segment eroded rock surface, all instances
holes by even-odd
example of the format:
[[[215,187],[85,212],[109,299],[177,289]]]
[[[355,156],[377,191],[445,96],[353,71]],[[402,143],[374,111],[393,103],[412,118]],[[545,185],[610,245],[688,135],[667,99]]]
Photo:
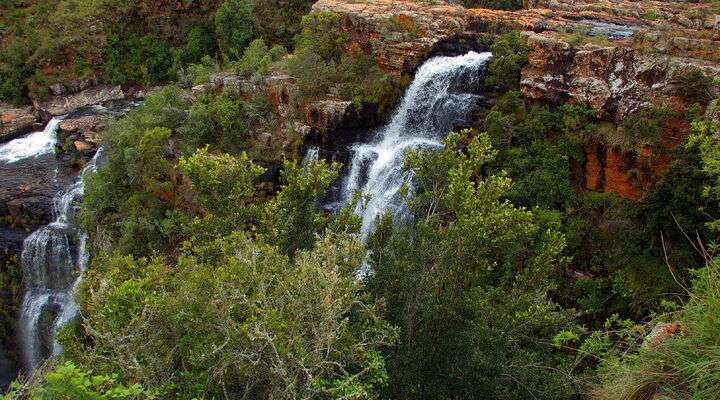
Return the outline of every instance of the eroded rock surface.
[[[70,95],[54,96],[44,101],[35,103],[35,107],[43,116],[48,117],[63,115],[91,105],[105,103],[110,101],[125,100],[127,97],[120,86],[105,86],[103,85],[90,88]]]
[[[18,108],[3,104],[0,103],[0,143],[10,140],[29,132],[38,127],[36,115],[31,107],[22,107]]]

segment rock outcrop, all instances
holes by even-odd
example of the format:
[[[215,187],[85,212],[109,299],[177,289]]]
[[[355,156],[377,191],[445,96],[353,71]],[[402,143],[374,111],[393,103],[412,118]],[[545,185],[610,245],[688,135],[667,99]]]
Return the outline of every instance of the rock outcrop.
[[[100,85],[73,94],[54,96],[46,100],[39,102],[35,102],[34,106],[37,111],[46,118],[70,113],[84,107],[92,105],[105,103],[107,102],[128,99],[120,86],[108,86]]]
[[[0,143],[10,140],[29,132],[39,127],[36,115],[31,107],[27,107],[15,108],[4,104],[0,104]]]
[[[624,46],[587,44],[582,46],[572,45],[561,38],[546,34],[532,34],[527,35],[532,50],[529,59],[529,65],[522,70],[521,89],[527,98],[553,103],[561,103],[568,100],[580,104],[586,104],[601,112],[601,116],[617,121],[653,103],[670,102],[677,92],[679,82],[675,78],[677,72],[690,67],[702,71],[709,76],[720,76],[720,63],[690,58],[682,58],[661,54],[649,54],[632,47]]]

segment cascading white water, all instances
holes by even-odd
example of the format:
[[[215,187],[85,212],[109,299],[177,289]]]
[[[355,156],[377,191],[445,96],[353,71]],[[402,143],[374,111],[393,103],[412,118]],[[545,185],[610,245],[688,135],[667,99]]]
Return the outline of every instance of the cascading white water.
[[[303,168],[306,168],[309,163],[314,162],[319,160],[319,148],[316,146],[309,146],[306,151],[306,153],[304,157],[303,156],[302,164]]]
[[[444,138],[456,125],[464,124],[478,107],[481,96],[476,94],[484,74],[485,66],[491,57],[490,53],[470,52],[464,55],[455,57],[434,57],[421,66],[390,122],[378,131],[371,142],[353,146],[350,168],[342,187],[342,203],[348,203],[357,192],[370,197],[367,203],[358,205],[355,211],[362,217],[362,238],[367,237],[376,218],[390,209],[398,217],[407,212],[407,207],[399,191],[411,179],[410,174],[402,168],[405,151],[431,147],[440,147]]]
[[[62,349],[56,339],[58,330],[77,315],[77,306],[74,300],[74,292],[86,267],[89,256],[86,244],[86,236],[79,232],[74,222],[76,200],[82,196],[84,189],[83,174],[95,170],[97,161],[101,153],[101,148],[72,184],[57,194],[53,200],[53,222],[39,229],[26,238],[21,257],[25,290],[20,316],[20,328],[23,358],[26,370],[31,371],[44,359],[54,354],[60,353]]]
[[[53,152],[57,139],[56,134],[57,128],[63,117],[55,117],[50,120],[43,131],[34,132],[9,142],[0,146],[0,162],[9,163],[13,163],[26,158],[36,157]]]

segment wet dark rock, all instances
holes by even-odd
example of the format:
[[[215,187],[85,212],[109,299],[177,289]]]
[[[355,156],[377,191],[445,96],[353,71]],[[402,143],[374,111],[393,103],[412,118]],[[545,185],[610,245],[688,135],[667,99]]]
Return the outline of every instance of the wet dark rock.
[[[38,111],[42,115],[46,118],[71,113],[79,109],[95,104],[101,104],[112,101],[122,100],[126,99],[126,95],[120,86],[110,86],[100,85],[79,92],[74,94],[61,96],[54,96],[49,99],[39,102],[35,102],[34,106]]]
[[[316,130],[321,134],[327,134],[337,130],[368,127],[377,125],[379,119],[377,115],[377,106],[370,104],[363,104],[359,107],[350,101],[324,100],[307,105],[305,109],[305,121],[307,125]]]

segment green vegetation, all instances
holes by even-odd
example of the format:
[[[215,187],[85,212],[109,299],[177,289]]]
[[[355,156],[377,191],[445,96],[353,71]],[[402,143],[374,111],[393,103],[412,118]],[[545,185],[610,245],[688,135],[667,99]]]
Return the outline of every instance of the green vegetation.
[[[88,400],[133,399],[152,399],[156,398],[153,393],[145,390],[139,385],[124,386],[118,383],[118,375],[96,375],[91,372],[80,369],[73,362],[68,362],[47,372],[43,376],[34,378],[39,382],[24,385],[18,384],[13,384],[8,393],[0,398],[4,400],[12,400],[30,398],[37,400]]]
[[[66,358],[106,376],[120,375],[128,385],[140,385],[161,398],[216,398],[224,395],[257,398],[376,398],[388,379],[381,350],[395,341],[395,329],[381,319],[382,302],[369,296],[354,275],[366,253],[355,235],[359,222],[347,212],[334,217],[319,215],[313,200],[326,191],[339,172],[338,166],[317,162],[302,168],[287,160],[282,171],[283,187],[268,202],[257,179],[264,169],[250,162],[243,140],[234,147],[224,142],[224,132],[235,137],[245,128],[236,124],[249,119],[232,113],[242,110],[243,100],[230,91],[193,103],[187,116],[177,89],[169,88],[150,96],[142,107],[108,128],[111,145],[107,164],[89,178],[82,216],[83,224],[97,237],[96,259],[84,282],[81,294],[85,321],[63,331]],[[214,124],[216,136],[193,136],[203,123]],[[219,149],[236,149],[229,155]]]
[[[343,48],[349,39],[340,28],[340,16],[333,13],[325,12],[309,14],[303,18],[301,33],[297,36],[294,56],[288,60],[288,70],[296,78],[300,93],[300,102],[304,103],[327,93],[336,92],[341,99],[354,101],[358,104],[369,102],[379,105],[381,109],[388,108],[399,95],[400,85],[382,71],[371,57],[360,51],[344,52]]]
[[[562,254],[564,239],[555,222],[544,220],[532,212],[515,206],[503,199],[512,186],[510,179],[502,173],[479,177],[479,173],[496,155],[486,134],[470,139],[467,132],[449,137],[443,150],[414,153],[408,156],[407,165],[415,173],[417,188],[411,206],[415,219],[397,228],[386,217],[370,240],[372,274],[368,283],[374,295],[387,301],[387,318],[401,328],[400,343],[388,360],[393,398],[461,398],[468,399],[563,398],[572,393],[571,382],[566,380],[570,359],[551,345],[552,337],[562,330],[572,329],[572,315],[561,310],[548,296],[555,277],[568,261]],[[464,150],[457,150],[461,143],[466,143]]]
[[[704,103],[709,102],[712,98],[711,89],[713,85],[713,77],[705,74],[699,68],[693,67],[682,67],[673,72],[673,78],[678,81],[678,89],[680,94],[686,99],[690,101],[698,101]]]
[[[522,98],[519,81],[531,51],[522,34],[491,25],[481,41],[494,52],[484,81],[488,106],[475,114],[472,128],[449,133],[443,148],[408,152],[405,167],[414,180],[405,190],[409,218],[380,217],[365,244],[359,239],[360,222],[351,210],[367,199],[359,198],[336,213],[320,212],[317,202],[338,179],[342,166],[321,160],[298,164],[299,135],[294,113],[313,101],[332,99],[387,110],[400,95],[404,81],[385,74],[373,58],[351,42],[340,15],[328,12],[309,13],[308,0],[188,1],[162,12],[125,0],[0,2],[0,100],[18,103],[48,95],[50,85],[89,78],[108,83],[149,85],[177,81],[149,94],[141,106],[109,124],[102,134],[107,160],[87,180],[79,222],[90,237],[92,262],[77,293],[82,316],[64,328],[59,338],[66,352],[28,382],[14,384],[4,399],[408,399],[714,399],[719,386],[718,355],[720,199],[720,143],[717,124],[706,117],[718,112],[713,79],[696,68],[680,68],[672,74],[683,101],[671,107],[653,102],[618,121],[609,121],[584,104],[545,105]],[[400,13],[383,20],[388,37],[415,37],[418,32],[414,19]],[[0,271],[0,284],[17,304],[20,284],[18,267],[8,262]],[[629,177],[623,190],[643,195],[631,200],[611,191],[607,163]],[[676,323],[676,331],[656,344],[644,340],[659,323]],[[466,6],[517,9],[522,1],[466,1]],[[674,150],[664,143],[688,125],[692,135]],[[12,310],[0,312],[0,341],[7,342]],[[604,42],[579,29],[565,37],[573,43]],[[290,83],[279,89],[267,84],[279,81]]]
[[[314,1],[310,0],[252,0],[253,12],[256,22],[256,29],[259,35],[268,43],[274,45],[281,45],[287,48],[292,48],[293,44],[293,39],[301,30],[301,21],[303,16],[310,12],[310,9]]]
[[[530,50],[519,32],[515,31],[501,36],[492,44],[491,48],[493,56],[490,62],[485,82],[486,86],[494,89],[500,92],[517,89],[519,83],[521,70],[527,63],[527,58]]]
[[[215,29],[217,34],[219,45],[223,55],[228,59],[239,58],[241,52],[254,36],[254,20],[250,3],[246,0],[226,0],[218,9],[215,14]]]
[[[720,271],[717,264],[717,241],[711,241],[705,249],[702,242],[696,243],[705,260],[703,268],[694,271],[691,288],[684,287],[688,299],[681,305],[669,303],[669,312],[656,314],[648,325],[636,325],[629,321],[624,322],[616,335],[606,332],[597,333],[589,338],[583,346],[602,356],[602,362],[599,368],[602,383],[595,388],[594,397],[600,399],[624,398],[634,400],[640,400],[655,396],[663,398],[694,399],[711,399],[717,397],[717,389],[720,384],[720,373],[716,365],[719,341],[717,319],[720,294],[718,283]],[[718,142],[713,132],[717,130],[717,123],[701,118],[693,122],[690,146],[698,148],[702,157],[702,167],[706,174],[713,179],[704,189],[704,197],[717,201],[717,184]],[[645,334],[653,327],[657,333],[644,341],[638,334]],[[717,218],[706,224],[712,231],[717,232]],[[674,268],[670,262],[667,267]]]
[[[0,89],[0,100],[18,104],[27,102],[28,96],[41,99],[49,95],[48,86],[58,83],[70,85],[79,80],[90,78],[109,83],[130,83],[153,85],[174,79],[189,66],[205,64],[202,57],[208,57],[212,60],[237,60],[243,53],[244,48],[258,35],[272,45],[278,44],[291,48],[295,34],[299,31],[301,17],[309,10],[311,2],[304,0],[283,1],[267,0],[230,0],[226,1],[208,0],[185,2],[177,7],[159,8],[141,3],[118,0],[83,1],[77,0],[34,0],[27,2],[4,2],[0,4]]]

